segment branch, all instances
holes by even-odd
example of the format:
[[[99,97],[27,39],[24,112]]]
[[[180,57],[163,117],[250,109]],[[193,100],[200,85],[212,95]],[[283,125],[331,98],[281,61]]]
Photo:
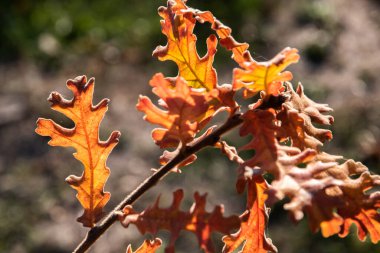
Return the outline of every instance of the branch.
[[[169,162],[163,166],[143,182],[131,193],[123,200],[103,219],[101,223],[91,228],[88,232],[86,236],[73,252],[74,253],[85,253],[95,242],[118,218],[117,212],[122,210],[127,205],[131,205],[141,196],[152,187],[172,169],[193,154],[208,146],[213,146],[217,142],[218,142],[221,136],[235,127],[241,124],[243,121],[240,114],[236,114],[231,117],[221,126],[214,131],[209,135],[186,147],[180,152]]]

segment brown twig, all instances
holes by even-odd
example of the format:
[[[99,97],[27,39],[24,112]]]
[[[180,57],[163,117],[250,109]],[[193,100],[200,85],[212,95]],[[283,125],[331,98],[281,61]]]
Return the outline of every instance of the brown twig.
[[[101,223],[95,226],[89,230],[86,236],[73,252],[74,253],[82,253],[86,252],[105,231],[116,221],[118,216],[117,213],[123,209],[127,205],[131,205],[142,195],[151,188],[171,170],[190,156],[205,147],[214,145],[220,138],[224,134],[242,123],[243,121],[240,114],[236,114],[231,117],[221,126],[208,135],[194,143],[186,147],[177,154],[173,159],[163,166],[143,182],[123,200],[103,219]]]

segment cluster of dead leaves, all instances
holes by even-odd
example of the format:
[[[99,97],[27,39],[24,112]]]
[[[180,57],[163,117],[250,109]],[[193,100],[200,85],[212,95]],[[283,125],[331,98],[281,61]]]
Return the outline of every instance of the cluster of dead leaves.
[[[150,233],[155,235],[161,228],[171,232],[170,240],[164,252],[174,252],[174,245],[182,230],[192,232],[197,236],[200,248],[205,252],[215,252],[210,236],[215,231],[223,234],[224,252],[234,252],[240,248],[243,253],[277,252],[276,248],[265,234],[269,212],[267,206],[285,198],[289,200],[284,206],[294,221],[299,221],[306,214],[312,231],[320,230],[325,237],[337,234],[343,238],[347,235],[352,224],[357,226],[359,239],[364,240],[369,234],[373,243],[380,241],[380,193],[374,190],[380,183],[380,176],[372,175],[362,163],[321,152],[324,143],[332,139],[331,131],[320,127],[334,123],[333,117],[329,114],[332,110],[328,105],[316,103],[305,95],[301,83],[295,91],[289,81],[294,77],[286,68],[299,60],[298,50],[287,47],[269,61],[259,62],[253,59],[248,50],[248,44],[237,42],[232,36],[231,29],[215,18],[211,12],[189,8],[183,0],[169,0],[167,6],[159,8],[162,32],[167,37],[167,44],[156,48],[152,54],[162,61],[174,61],[178,68],[178,76],[166,77],[160,73],[154,75],[150,82],[153,92],[158,98],[157,106],[148,96],[140,96],[136,108],[145,114],[144,120],[161,127],[153,130],[152,138],[160,148],[167,149],[159,161],[164,165],[176,155],[214,131],[213,127],[205,128],[218,112],[227,110],[229,118],[241,114],[240,136],[252,135],[251,140],[237,150],[220,139],[215,145],[231,160],[238,164],[237,192],[242,193],[247,189],[247,209],[239,216],[223,217],[223,206],[218,206],[210,213],[205,210],[206,195],[194,194],[195,202],[189,211],[179,210],[183,195],[182,189],[174,192],[172,205],[167,208],[159,208],[159,200],[152,206],[139,213],[128,205],[119,215],[122,224],[127,227],[133,223],[142,234]],[[84,165],[84,173],[80,176],[70,176],[65,180],[78,192],[77,197],[84,209],[84,214],[78,219],[84,226],[92,227],[101,219],[104,207],[111,195],[103,189],[110,172],[105,163],[108,156],[117,143],[120,136],[120,132],[113,132],[107,141],[99,141],[99,125],[107,109],[108,99],[103,99],[96,107],[91,103],[95,80],[82,77],[68,81],[67,85],[74,95],[73,99],[67,100],[54,91],[48,100],[52,103],[52,109],[63,113],[75,123],[75,127],[69,130],[50,120],[38,119],[36,133],[51,137],[50,146],[75,147],[74,157]],[[232,52],[232,58],[239,66],[234,69],[231,84],[220,85],[213,63],[218,44]],[[207,53],[201,57],[196,49],[197,38],[193,32],[197,22],[210,24],[212,34],[206,39]],[[157,237],[154,241],[145,241],[136,252],[155,252],[162,242]],[[246,100],[259,95],[259,99],[247,108],[241,108],[234,99],[241,92]],[[238,151],[254,149],[254,156],[244,160],[240,157]],[[184,166],[195,161],[196,156],[192,155],[176,166]],[[264,174],[272,174],[273,180],[269,185],[264,178]],[[130,245],[126,252],[133,253]],[[198,137],[201,131],[206,132]]]

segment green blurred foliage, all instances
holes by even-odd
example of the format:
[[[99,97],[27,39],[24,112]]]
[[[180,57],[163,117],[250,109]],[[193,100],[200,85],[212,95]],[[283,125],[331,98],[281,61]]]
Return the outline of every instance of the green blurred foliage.
[[[104,1],[52,1],[48,0],[42,1],[10,1],[2,1],[2,7],[0,11],[0,21],[3,28],[0,32],[1,47],[0,52],[2,62],[23,59],[35,59],[47,66],[56,63],[58,68],[62,61],[73,55],[77,57],[87,57],[96,55],[109,44],[115,47],[108,50],[104,58],[112,62],[117,61],[119,51],[129,47],[150,48],[152,43],[152,38],[157,36],[160,32],[156,11],[157,7],[150,1],[139,1],[135,0],[125,1],[120,0]]]
[[[164,37],[161,36],[157,13],[158,6],[165,4],[165,1],[142,1],[134,0],[124,1],[120,0],[102,1],[69,1],[47,0],[30,1],[26,0],[14,1],[6,0],[1,2],[0,15],[0,22],[3,28],[0,32],[0,62],[13,62],[21,59],[34,60],[43,68],[53,69],[62,67],[62,62],[76,58],[101,56],[107,63],[117,63],[126,58],[139,58],[140,63],[151,59],[149,54],[139,53],[144,50],[151,51],[160,42],[165,43]],[[255,47],[259,47],[260,43],[264,43],[259,28],[253,31],[247,31],[241,28],[245,22],[258,20],[262,23],[269,18],[269,14],[275,5],[275,1],[245,0],[236,0],[233,5],[229,0],[217,1],[204,1],[198,0],[190,3],[200,9],[211,10],[223,22],[231,26],[235,33],[236,37],[248,42],[255,40]],[[199,40],[205,39],[208,33],[200,31]],[[200,50],[204,49],[206,43],[199,43]]]

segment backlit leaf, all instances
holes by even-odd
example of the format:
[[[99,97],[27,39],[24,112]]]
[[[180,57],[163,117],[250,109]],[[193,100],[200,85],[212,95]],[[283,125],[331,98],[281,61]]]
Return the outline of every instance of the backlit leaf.
[[[73,147],[76,151],[73,156],[82,163],[84,167],[84,172],[80,177],[71,175],[65,180],[78,192],[77,197],[84,209],[83,215],[77,220],[87,227],[92,227],[102,216],[103,212],[103,208],[110,198],[110,193],[102,191],[110,172],[106,165],[106,161],[111,151],[119,141],[120,133],[116,131],[112,133],[107,141],[99,141],[99,127],[102,120],[107,109],[108,99],[104,99],[94,107],[92,101],[94,86],[94,79],[87,80],[85,76],[83,76],[67,82],[67,86],[73,93],[75,97],[71,100],[65,100],[59,93],[54,92],[50,95],[49,100],[52,104],[51,108],[63,114],[72,120],[75,124],[74,128],[68,129],[63,127],[49,119],[44,119],[40,118],[37,122],[37,127],[36,131],[39,135],[52,137],[49,143],[52,146]]]
[[[193,32],[196,20],[191,13],[185,13],[179,12],[175,13],[174,9],[182,9],[184,5],[179,1],[176,2],[168,1],[168,7],[159,7],[159,14],[163,19],[161,21],[162,33],[166,36],[168,41],[166,46],[159,46],[154,50],[153,55],[158,57],[161,61],[170,60],[175,62],[180,70],[178,75],[185,79],[192,88],[203,88],[209,91],[216,88],[217,80],[216,72],[212,65],[214,60],[214,56],[216,52],[217,40],[216,35],[210,35],[207,40],[207,54],[201,58],[197,53],[196,44],[197,39]]]
[[[258,253],[277,252],[277,248],[272,243],[270,239],[266,237],[265,233],[269,212],[265,205],[267,197],[266,191],[268,187],[266,182],[262,176],[253,176],[247,183],[248,190],[247,197],[247,209],[240,217],[241,221],[242,221],[240,230],[237,233],[223,237],[223,241],[225,245],[223,249],[223,253],[231,253],[238,249],[243,244],[242,250],[238,252],[245,253]]]
[[[175,83],[175,89],[173,89],[170,81],[164,78],[163,74],[156,74],[149,83],[153,87],[153,91],[160,99],[160,104],[165,111],[154,105],[148,97],[140,96],[137,106],[137,109],[145,113],[144,119],[153,124],[161,125],[163,128],[155,128],[152,133],[152,137],[157,145],[159,145],[161,148],[176,147],[180,144],[184,145],[192,141],[197,133],[203,127],[202,120],[206,120],[210,117],[206,114],[209,109],[207,97],[203,93],[195,91],[188,86],[185,80],[178,78]]]
[[[238,192],[242,192],[247,181],[247,169],[249,174],[262,174],[269,173],[273,175],[274,179],[271,185],[271,193],[279,199],[283,199],[287,195],[290,199],[290,203],[284,205],[285,209],[292,210],[295,220],[300,220],[303,216],[303,208],[311,203],[314,197],[313,193],[322,190],[329,186],[336,185],[340,183],[330,177],[326,178],[317,178],[314,176],[327,170],[337,164],[334,162],[327,162],[309,163],[315,160],[317,153],[315,150],[308,148],[302,151],[296,147],[281,145],[277,139],[283,135],[283,130],[277,123],[273,112],[265,110],[248,111],[243,117],[244,121],[240,131],[241,136],[249,134],[253,136],[252,140],[240,149],[255,150],[254,156],[248,159],[239,166],[239,178],[237,184],[237,188]],[[302,164],[307,164],[306,169],[298,166]]]
[[[288,71],[284,71],[290,64],[297,63],[299,59],[298,50],[293,48],[285,48],[285,49],[269,61],[263,62],[258,62],[254,60],[245,62],[242,69],[236,68],[233,73],[233,86],[235,90],[245,88],[243,96],[248,97],[253,95],[260,91],[264,91],[268,95],[278,95],[283,89],[283,82],[288,81],[292,79],[292,74]]]
[[[173,61],[177,64],[179,71],[177,78],[181,77],[185,79],[190,87],[198,89],[202,89],[205,94],[213,98],[209,105],[208,115],[212,115],[217,111],[221,109],[229,111],[231,116],[238,108],[237,104],[233,98],[235,92],[230,84],[218,85],[216,71],[213,66],[214,57],[216,53],[217,42],[217,37],[212,34],[206,39],[207,49],[207,53],[201,58],[197,52],[196,43],[197,39],[193,32],[197,21],[198,16],[194,15],[195,10],[186,6],[184,1],[176,0],[169,0],[166,7],[160,7],[158,11],[163,20],[161,20],[162,33],[167,36],[167,45],[163,46],[159,46],[154,50],[153,55],[158,57],[158,59],[164,61],[169,60]]]
[[[233,230],[238,228],[240,224],[238,216],[223,217],[224,210],[222,206],[216,206],[211,213],[207,212],[205,208],[206,204],[206,195],[200,195],[196,192],[194,195],[195,202],[189,211],[182,211],[179,209],[183,198],[183,190],[178,190],[173,193],[173,204],[168,208],[159,208],[159,198],[152,207],[149,207],[140,213],[136,213],[130,206],[126,207],[120,217],[122,224],[127,227],[130,223],[136,225],[139,230],[142,234],[150,233],[154,234],[163,229],[171,232],[170,241],[165,250],[168,253],[174,252],[174,245],[182,229],[193,233],[197,236],[200,247],[206,252],[214,252],[214,247],[212,243],[211,236],[212,232],[219,232],[223,234],[228,234]]]
[[[354,224],[357,226],[359,239],[364,240],[369,234],[373,243],[377,243],[380,239],[380,216],[378,209],[380,206],[380,196],[379,192],[369,193],[364,192],[380,185],[380,176],[376,175],[370,175],[367,168],[360,163],[349,160],[341,164],[330,162],[313,161],[305,168],[293,169],[281,180],[275,181],[271,187],[271,191],[275,191],[280,199],[286,196],[291,200],[284,207],[291,212],[293,219],[297,221],[303,218],[303,212],[307,214],[311,230],[315,232],[320,229],[324,238],[338,233],[342,238],[348,235],[350,226]]]
[[[176,0],[172,2],[172,11],[177,15],[181,15],[184,13],[191,13],[196,20],[201,23],[208,22],[211,24],[211,27],[216,33],[220,39],[220,44],[228,50],[233,52],[232,58],[238,63],[242,65],[245,61],[249,61],[252,59],[248,50],[249,45],[246,43],[240,43],[235,40],[232,36],[232,29],[222,23],[209,11],[201,11],[193,8],[189,8],[189,7],[185,5],[184,1],[180,0]]]

